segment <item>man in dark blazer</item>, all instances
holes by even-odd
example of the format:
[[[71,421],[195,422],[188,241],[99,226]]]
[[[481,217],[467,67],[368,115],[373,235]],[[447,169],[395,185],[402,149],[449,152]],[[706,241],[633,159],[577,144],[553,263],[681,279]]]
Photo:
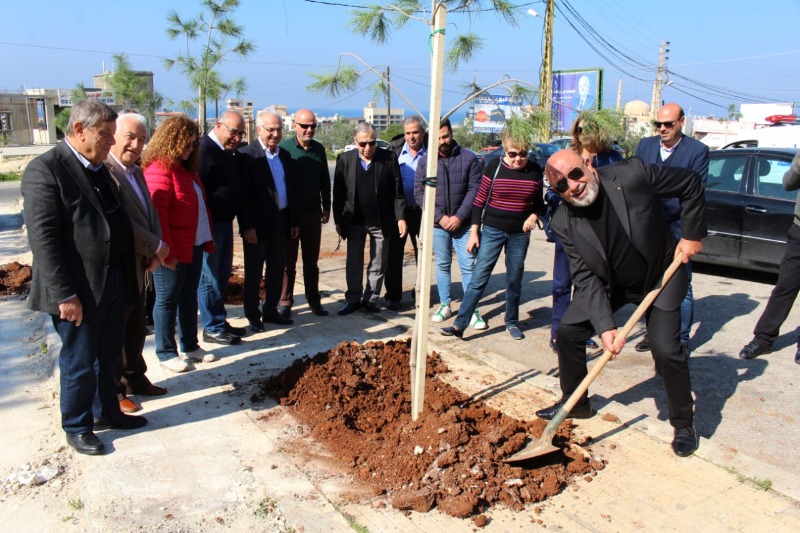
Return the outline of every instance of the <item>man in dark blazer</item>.
[[[682,133],[685,120],[684,112],[678,104],[668,103],[659,109],[654,126],[659,134],[641,139],[635,150],[635,156],[640,158],[644,163],[691,169],[701,175],[704,186],[707,180],[709,151],[705,144]],[[691,280],[691,262],[687,262],[686,267],[689,282],[686,296],[681,306],[681,348],[687,355],[691,352],[689,345],[691,328],[693,320],[694,301]],[[667,222],[670,226],[676,239],[681,239],[681,227],[680,206],[677,198],[666,198],[661,200],[661,207]],[[650,349],[647,335],[636,347],[637,351],[646,351]]]
[[[684,263],[702,249],[701,239],[706,236],[704,192],[700,175],[688,169],[646,165],[636,158],[596,169],[574,151],[562,150],[551,156],[546,167],[546,174],[551,185],[566,202],[552,218],[552,228],[561,240],[569,260],[574,286],[574,295],[557,331],[560,383],[563,397],[557,404],[537,412],[537,416],[550,420],[587,374],[585,342],[595,331],[599,332],[604,350],[609,350],[616,356],[625,344],[625,339],[618,336],[613,312],[628,303],[638,304],[658,283],[675,254],[681,251]],[[685,269],[679,269],[649,309],[649,328],[653,354],[667,393],[670,422],[676,433],[671,447],[678,456],[688,456],[699,446],[693,418],[693,401],[687,357],[679,345],[680,304],[685,295],[687,280]],[[658,209],[659,197],[680,198],[683,237],[677,242]],[[587,393],[570,413],[576,418],[589,418],[593,413]]]
[[[62,425],[68,444],[79,453],[94,455],[105,453],[104,445],[94,433],[93,400],[98,393],[105,425],[121,429],[130,429],[145,426],[146,419],[121,413],[114,388],[114,378],[117,356],[121,350],[126,294],[133,295],[136,285],[132,264],[133,256],[130,222],[122,209],[117,187],[103,163],[114,141],[117,113],[94,98],[75,104],[71,112],[65,141],[32,161],[25,170],[21,186],[28,237],[33,257],[33,277],[28,305],[30,309],[49,313],[62,344],[59,356]]]
[[[257,112],[256,121],[258,137],[256,141],[239,150],[242,170],[242,207],[239,222],[243,243],[245,276],[243,291],[243,307],[251,332],[258,333],[264,331],[263,322],[284,325],[292,324],[294,320],[280,315],[277,308],[282,290],[288,238],[297,238],[298,230],[290,211],[294,194],[292,187],[293,162],[289,152],[278,147],[282,137],[283,125],[282,118],[269,108]],[[258,310],[260,285],[266,263],[265,283],[266,293],[262,311]]]
[[[132,394],[149,396],[164,395],[167,389],[152,384],[146,375],[147,366],[142,354],[146,336],[146,294],[147,272],[161,264],[169,254],[169,246],[161,240],[161,226],[142,172],[137,164],[147,140],[146,117],[136,113],[125,113],[118,117],[116,123],[115,143],[111,148],[105,163],[119,189],[122,207],[130,219],[132,224],[135,257],[134,266],[137,284],[134,303],[126,306],[123,350],[117,365],[117,390],[121,411],[132,412],[140,408],[125,395]]]
[[[393,152],[377,147],[376,132],[371,124],[364,122],[356,125],[354,139],[357,148],[337,156],[334,178],[332,209],[337,232],[340,237],[347,240],[346,277],[347,289],[345,295],[346,301],[337,313],[343,316],[352,313],[362,305],[369,312],[378,312],[377,303],[384,277],[389,253],[388,238],[399,235],[400,239],[406,235],[407,227],[404,217],[405,200],[398,162]],[[367,235],[370,239],[370,258],[367,270],[367,284],[363,286],[364,248]]]

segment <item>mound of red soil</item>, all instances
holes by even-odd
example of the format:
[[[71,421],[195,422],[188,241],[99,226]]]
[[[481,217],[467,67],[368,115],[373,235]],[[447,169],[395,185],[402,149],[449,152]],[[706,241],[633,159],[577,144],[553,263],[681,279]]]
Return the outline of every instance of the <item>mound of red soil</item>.
[[[396,509],[426,512],[435,506],[450,516],[465,517],[480,513],[490,506],[500,503],[519,511],[528,503],[539,502],[561,491],[571,479],[604,468],[601,461],[589,462],[580,454],[567,451],[520,463],[508,464],[501,461],[522,447],[527,435],[540,436],[544,426],[543,421],[525,422],[519,421],[468,397],[436,376],[449,371],[437,353],[429,356],[426,370],[425,407],[417,421],[412,421],[410,413],[409,341],[359,343],[345,342],[326,353],[297,361],[282,373],[260,383],[261,393],[276,398],[310,429],[313,438],[324,443],[355,478],[373,484],[375,493],[387,493]],[[569,421],[562,425],[555,439],[557,445],[565,445],[571,438],[572,427]],[[263,398],[257,393],[251,400],[259,401]]]
[[[226,305],[243,305],[243,287],[244,279],[243,275],[237,272],[233,272],[230,277],[224,295],[224,301]],[[259,291],[259,297],[261,301],[265,298],[265,283],[263,277],[261,279]],[[237,266],[236,269],[241,268]]]
[[[23,294],[27,294],[30,290],[30,285],[32,274],[31,267],[27,265],[23,265],[17,262],[13,262],[4,265],[0,265],[0,295]]]

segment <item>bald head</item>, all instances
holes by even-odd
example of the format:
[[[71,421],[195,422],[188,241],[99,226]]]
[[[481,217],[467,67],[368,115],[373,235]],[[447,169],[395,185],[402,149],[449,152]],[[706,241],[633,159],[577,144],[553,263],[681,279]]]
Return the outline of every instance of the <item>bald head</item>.
[[[308,109],[301,109],[295,113],[294,123],[294,127],[296,135],[296,139],[299,144],[305,147],[309,145],[315,136],[317,125],[316,117],[312,111]]]
[[[564,149],[557,152],[548,159],[545,169],[545,173],[550,186],[567,202],[577,207],[585,207],[594,203],[599,192],[599,179],[589,161],[585,160],[576,152],[570,149]]]
[[[667,148],[671,148],[678,143],[682,134],[682,128],[685,122],[683,109],[676,103],[667,103],[658,110],[655,126],[656,130],[661,139],[662,145]]]
[[[223,113],[219,118],[214,128],[215,135],[222,145],[227,150],[231,150],[235,149],[244,136],[245,121],[242,114],[237,111],[229,110]]]

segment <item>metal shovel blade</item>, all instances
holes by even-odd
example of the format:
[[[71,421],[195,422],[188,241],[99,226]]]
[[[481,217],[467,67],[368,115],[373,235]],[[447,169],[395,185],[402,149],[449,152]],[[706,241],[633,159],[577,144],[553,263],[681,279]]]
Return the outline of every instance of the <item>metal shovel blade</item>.
[[[557,447],[552,444],[556,430],[567,417],[569,413],[563,406],[547,425],[543,431],[541,437],[536,440],[528,439],[525,445],[520,450],[506,458],[502,461],[508,463],[522,461],[559,451],[562,449]],[[574,397],[579,398],[581,393]],[[568,401],[565,407],[570,403]]]

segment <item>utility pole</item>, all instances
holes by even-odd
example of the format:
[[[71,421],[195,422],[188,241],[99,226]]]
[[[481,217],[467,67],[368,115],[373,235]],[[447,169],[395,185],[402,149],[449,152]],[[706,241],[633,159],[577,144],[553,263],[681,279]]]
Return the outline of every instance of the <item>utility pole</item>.
[[[387,130],[391,123],[391,93],[390,72],[390,68],[387,64],[386,73],[386,85],[387,93],[386,91],[387,105]]]
[[[550,135],[552,116],[552,64],[553,42],[554,8],[555,0],[547,0],[546,12],[545,13],[544,46],[542,64],[542,69],[540,75],[540,105],[541,109],[544,114],[544,130],[541,141],[547,143],[550,139]]]
[[[666,64],[667,65],[670,42],[662,39],[660,44],[659,59],[656,77],[654,84],[652,98],[650,115],[651,121],[656,119],[658,110],[661,105],[662,85],[663,79],[667,69]]]

